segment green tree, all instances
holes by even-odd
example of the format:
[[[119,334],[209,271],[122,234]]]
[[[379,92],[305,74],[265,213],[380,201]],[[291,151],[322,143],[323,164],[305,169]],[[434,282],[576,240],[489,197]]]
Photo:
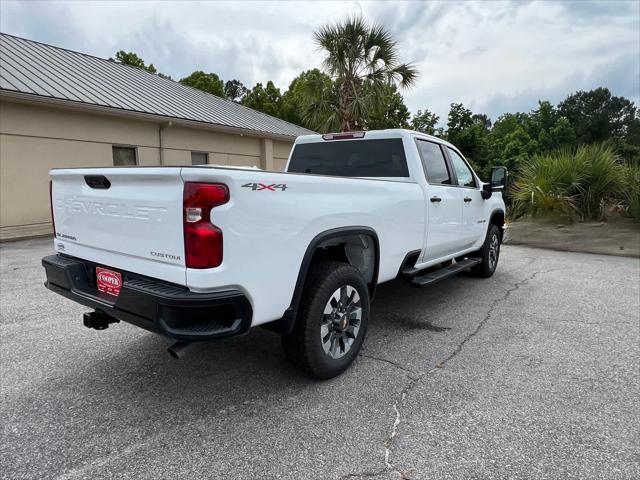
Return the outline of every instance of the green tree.
[[[314,115],[308,111],[314,108],[317,104],[329,99],[334,98],[333,91],[334,85],[330,77],[317,69],[313,69],[303,72],[295,78],[294,78],[289,87],[282,97],[282,118],[292,123],[312,128],[315,128],[306,121]],[[329,130],[317,129],[322,133],[326,133]]]
[[[524,123],[524,127],[530,137],[537,140],[538,148],[538,153],[546,152],[563,147],[572,147],[575,143],[575,133],[570,123],[566,117],[561,116],[560,112],[548,101],[538,101],[538,110],[534,110],[529,114]]]
[[[503,164],[512,170],[517,170],[522,161],[533,155],[549,152],[561,148],[573,148],[575,144],[575,133],[569,121],[548,101],[538,101],[538,109],[525,113],[519,112],[514,114],[508,113],[500,116],[493,126],[489,134],[489,146],[492,165]]]
[[[519,126],[514,130],[506,135],[503,139],[499,153],[500,164],[504,165],[511,170],[517,170],[520,164],[529,157],[539,152],[538,144],[527,132],[523,127]]]
[[[462,133],[466,129],[473,126],[472,111],[464,107],[462,103],[451,103],[447,124],[447,136],[454,141],[457,135]]]
[[[632,127],[633,123],[638,121],[638,113],[634,103],[623,97],[614,97],[607,88],[602,87],[589,91],[579,91],[569,96],[559,104],[559,113],[568,119],[574,128],[579,143],[590,143],[608,140],[613,137],[624,138]]]
[[[206,73],[202,71],[195,71],[188,76],[180,80],[181,84],[186,85],[223,98],[225,97],[224,84],[217,74],[213,73]]]
[[[491,129],[492,125],[491,119],[485,114],[473,114],[472,117],[472,124],[478,126],[483,129],[487,131]]]
[[[489,137],[491,122],[489,118],[483,114],[475,114],[469,109],[465,108],[463,104],[459,103],[453,103],[448,114],[447,130],[445,136],[447,140],[457,146],[469,161],[473,163],[481,177],[486,178],[492,164],[492,158]]]
[[[370,25],[360,17],[352,17],[340,23],[323,26],[313,34],[315,41],[324,53],[323,68],[334,83],[330,99],[320,95],[315,104],[305,112],[305,121],[314,128],[320,130],[333,130],[350,131],[364,128],[370,113],[380,100],[379,93],[391,83],[404,88],[413,84],[417,76],[417,70],[410,64],[403,64],[398,61],[399,54],[396,43],[388,32],[380,25]]]
[[[414,130],[431,135],[435,135],[437,131],[436,127],[439,121],[440,117],[433,113],[427,109],[423,110],[418,110],[416,114],[412,117],[411,122],[411,126]]]
[[[606,143],[612,146],[621,157],[625,159],[630,163],[636,165],[636,167],[640,166],[640,118],[637,117],[629,123],[626,133],[624,137],[614,137],[607,141]]]
[[[374,130],[396,128],[409,128],[409,123],[410,113],[404,102],[402,95],[397,91],[397,87],[392,84],[384,87],[378,92],[379,98],[375,105],[372,106],[366,124],[367,130]]]
[[[257,83],[253,89],[247,93],[242,102],[245,106],[279,118],[282,118],[282,96],[279,89],[274,85],[272,81],[268,81],[265,87],[263,87],[262,83]]]
[[[239,80],[234,79],[226,82],[224,86],[224,94],[226,98],[236,103],[242,103],[242,100],[249,91]]]
[[[529,114],[519,112],[514,114],[510,113],[505,114],[499,117],[494,124],[489,135],[489,139],[491,162],[494,165],[504,165],[512,171],[516,169],[520,162],[538,152],[538,145],[535,139],[533,139],[529,133],[530,127],[529,128],[530,121]]]
[[[139,57],[136,53],[132,52],[126,52],[122,50],[116,52],[115,61],[122,64],[131,66],[143,69],[156,75],[157,71],[153,64],[146,65],[143,59]],[[114,61],[113,57],[108,59],[111,61]]]
[[[552,143],[551,147],[554,149],[563,148],[573,146],[576,144],[576,137],[575,132],[569,121],[566,117],[559,117],[553,127],[549,132],[552,139]]]

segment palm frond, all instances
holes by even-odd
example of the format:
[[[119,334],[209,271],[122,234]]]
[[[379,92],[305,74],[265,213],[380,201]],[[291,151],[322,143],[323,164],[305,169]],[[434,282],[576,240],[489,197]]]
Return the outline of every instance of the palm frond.
[[[392,69],[391,73],[394,79],[401,87],[406,88],[414,85],[416,80],[418,76],[418,72],[416,68],[413,64],[401,64]]]
[[[360,16],[353,16],[342,22],[322,26],[313,34],[317,47],[324,53],[322,67],[335,83],[337,96],[333,101],[331,108],[321,107],[323,102],[312,101],[308,104],[317,104],[317,109],[309,112],[305,118],[310,120],[322,115],[333,116],[337,113],[341,118],[340,123],[344,129],[346,125],[365,125],[369,112],[379,99],[375,95],[381,92],[383,87],[394,84],[404,89],[415,84],[418,74],[416,67],[410,63],[400,64],[397,44],[389,32],[381,25],[368,23]],[[327,120],[333,125],[334,120]]]

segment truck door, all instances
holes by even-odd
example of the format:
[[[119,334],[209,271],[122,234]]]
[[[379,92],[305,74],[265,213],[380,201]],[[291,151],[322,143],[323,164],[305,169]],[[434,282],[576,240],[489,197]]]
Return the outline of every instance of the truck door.
[[[423,165],[428,185],[427,190],[426,207],[428,212],[427,219],[425,248],[422,257],[418,263],[422,263],[461,251],[460,245],[462,232],[462,202],[453,176],[449,169],[442,146],[438,143],[416,138],[416,143]]]
[[[472,247],[480,238],[484,238],[487,227],[484,200],[482,199],[479,182],[469,166],[460,154],[454,149],[447,147],[447,151],[455,174],[456,175],[463,208],[462,221],[462,243],[461,247],[464,249]]]

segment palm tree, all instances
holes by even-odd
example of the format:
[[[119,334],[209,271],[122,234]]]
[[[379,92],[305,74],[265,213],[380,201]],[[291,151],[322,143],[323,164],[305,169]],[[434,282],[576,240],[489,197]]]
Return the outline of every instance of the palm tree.
[[[399,63],[397,45],[389,33],[381,25],[369,24],[361,17],[352,17],[341,23],[323,26],[313,34],[315,42],[324,53],[323,68],[325,72],[333,81],[331,88],[313,88],[312,83],[307,90],[307,100],[304,105],[303,118],[307,125],[320,131],[351,131],[365,128],[369,113],[380,101],[390,85],[406,88],[414,83],[418,73],[411,63]]]

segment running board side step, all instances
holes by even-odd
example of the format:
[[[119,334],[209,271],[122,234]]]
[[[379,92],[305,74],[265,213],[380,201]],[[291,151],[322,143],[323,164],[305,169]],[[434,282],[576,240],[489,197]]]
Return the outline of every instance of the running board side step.
[[[407,277],[411,277],[425,269],[421,269],[414,267],[406,267],[401,270],[401,275]]]
[[[420,287],[428,286],[450,277],[458,273],[481,263],[481,259],[477,258],[466,258],[447,267],[442,268],[424,275],[414,277],[411,282],[411,286]]]

